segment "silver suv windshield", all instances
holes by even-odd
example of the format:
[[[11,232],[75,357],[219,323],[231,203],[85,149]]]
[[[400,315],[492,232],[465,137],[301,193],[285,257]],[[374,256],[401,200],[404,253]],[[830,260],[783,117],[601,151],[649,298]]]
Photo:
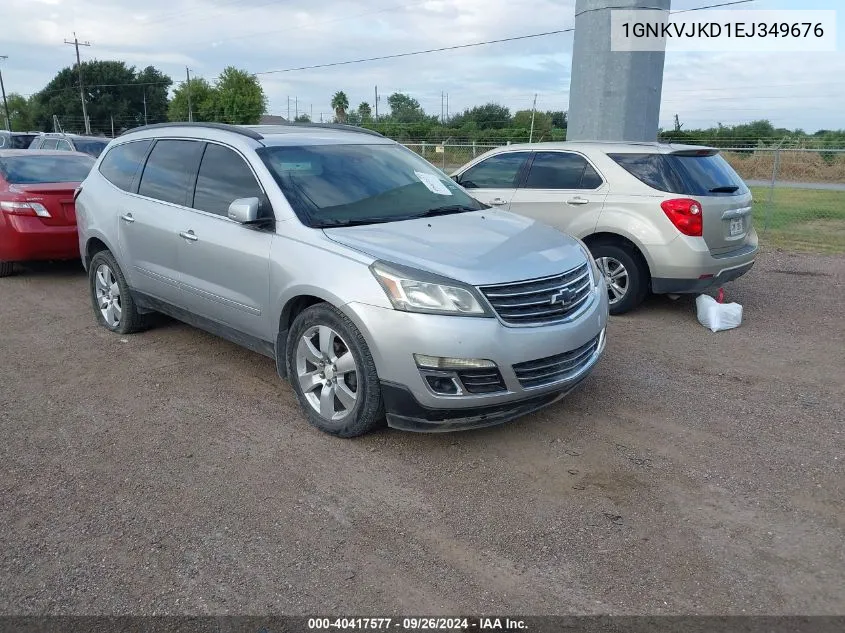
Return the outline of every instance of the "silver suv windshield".
[[[317,228],[388,222],[484,209],[488,207],[468,195],[456,184],[432,167],[428,162],[402,146],[389,144],[351,144],[343,145],[281,146],[260,148],[257,152],[269,169],[299,218],[306,225]]]

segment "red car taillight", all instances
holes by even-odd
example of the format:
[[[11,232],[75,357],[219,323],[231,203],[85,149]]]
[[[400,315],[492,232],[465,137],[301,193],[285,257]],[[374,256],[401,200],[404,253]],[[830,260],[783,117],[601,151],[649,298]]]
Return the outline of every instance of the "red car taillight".
[[[47,209],[41,204],[37,202],[19,201],[0,201],[0,210],[9,214],[35,216],[48,218],[52,216]]]
[[[684,234],[690,236],[702,236],[703,223],[702,222],[702,209],[700,203],[692,199],[685,198],[667,200],[661,203],[661,208],[676,228]]]

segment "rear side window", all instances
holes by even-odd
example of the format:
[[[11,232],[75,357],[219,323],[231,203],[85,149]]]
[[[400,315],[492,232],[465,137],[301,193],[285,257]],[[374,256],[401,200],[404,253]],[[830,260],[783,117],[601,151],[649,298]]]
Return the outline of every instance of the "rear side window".
[[[579,155],[567,152],[537,152],[535,156],[523,187],[533,189],[595,189],[602,183],[601,179],[586,159]]]
[[[111,149],[100,163],[99,170],[104,177],[117,187],[126,191],[131,191],[134,178],[142,161],[146,155],[152,140],[142,140],[118,145]]]
[[[530,154],[526,152],[511,152],[493,156],[472,167],[462,174],[459,181],[462,186],[469,189],[478,188],[516,188],[518,177]]]
[[[684,195],[706,196],[721,195],[739,195],[747,192],[747,188],[742,180],[724,159],[719,154],[608,154],[608,156],[642,182],[651,187],[660,191]]]
[[[82,152],[90,155],[96,158],[100,155],[107,145],[109,141],[83,140],[75,140],[76,151]]]
[[[18,134],[12,134],[8,135],[0,135],[0,147],[5,147],[13,149],[28,149],[34,138],[38,138],[34,135]]]
[[[73,149],[69,142],[65,140],[60,140],[62,141],[58,141],[56,149],[66,151],[72,151]]]
[[[156,142],[148,158],[140,181],[138,193],[151,198],[184,206],[188,204],[190,188],[194,182],[203,145],[201,142],[186,140],[161,140]]]
[[[263,201],[264,194],[251,170],[242,157],[229,148],[210,143],[206,147],[199,170],[195,189],[193,207],[200,210],[225,216],[232,201],[241,198],[256,197]]]
[[[80,182],[86,178],[94,163],[93,159],[88,156],[70,155],[34,155],[30,156],[20,155],[10,156],[0,159],[0,172],[9,184],[28,184]]]
[[[48,138],[43,140],[40,149],[47,150],[54,150],[57,148],[58,140],[54,138]]]

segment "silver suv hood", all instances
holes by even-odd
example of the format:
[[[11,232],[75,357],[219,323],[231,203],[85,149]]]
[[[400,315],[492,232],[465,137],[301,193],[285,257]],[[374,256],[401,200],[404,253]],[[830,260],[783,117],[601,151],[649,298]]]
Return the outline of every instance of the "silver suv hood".
[[[375,258],[433,272],[473,285],[493,284],[549,276],[574,268],[585,261],[585,255],[576,240],[548,226],[518,215],[492,209],[436,217],[379,224],[323,229],[331,240],[365,253]]]

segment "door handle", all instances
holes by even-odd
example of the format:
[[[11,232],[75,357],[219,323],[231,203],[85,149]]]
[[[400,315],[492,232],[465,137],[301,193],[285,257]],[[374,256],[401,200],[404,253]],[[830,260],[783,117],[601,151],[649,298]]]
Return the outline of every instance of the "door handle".
[[[589,200],[581,197],[575,197],[567,200],[567,204],[576,206],[581,205],[589,204]]]
[[[507,201],[499,197],[498,197],[491,199],[489,204],[498,206],[507,204]]]
[[[190,241],[197,241],[199,238],[194,234],[193,230],[190,230],[186,232],[180,232],[179,235],[183,238]]]
[[[127,213],[123,215],[121,215],[121,219],[127,223],[133,223],[135,220],[131,213]]]

